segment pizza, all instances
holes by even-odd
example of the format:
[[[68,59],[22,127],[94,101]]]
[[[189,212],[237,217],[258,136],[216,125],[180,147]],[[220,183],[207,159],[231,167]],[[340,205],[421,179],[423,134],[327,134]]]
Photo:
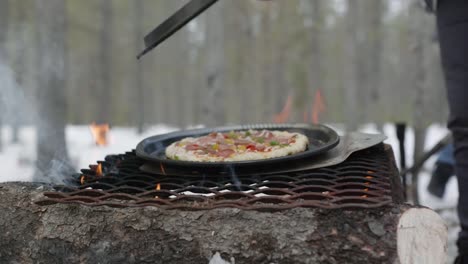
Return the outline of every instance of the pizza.
[[[308,145],[308,138],[304,135],[299,133],[284,131],[254,130],[248,130],[246,131],[232,131],[227,133],[213,132],[207,135],[199,137],[188,137],[173,143],[167,147],[165,153],[167,158],[175,160],[199,162],[247,161],[273,158],[286,156],[305,151]]]

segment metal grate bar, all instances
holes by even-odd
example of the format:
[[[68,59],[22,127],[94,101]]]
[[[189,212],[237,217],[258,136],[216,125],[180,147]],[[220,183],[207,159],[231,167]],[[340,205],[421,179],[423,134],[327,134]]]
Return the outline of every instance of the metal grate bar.
[[[99,161],[97,165],[91,165],[89,169],[83,169],[81,174],[74,175],[73,180],[74,186],[55,186],[56,191],[43,193],[47,198],[36,202],[41,205],[49,205],[59,203],[76,203],[91,206],[132,207],[155,206],[167,209],[201,210],[230,207],[248,210],[267,210],[271,211],[289,209],[298,207],[331,209],[346,208],[375,208],[392,204],[392,177],[398,177],[391,151],[380,145],[376,147],[355,153],[343,163],[330,167],[285,174],[251,175],[247,176],[225,175],[198,175],[176,176],[161,174],[150,174],[139,170],[145,161],[137,157],[134,151],[123,154],[107,156],[104,161]],[[98,174],[100,164],[102,175]]]

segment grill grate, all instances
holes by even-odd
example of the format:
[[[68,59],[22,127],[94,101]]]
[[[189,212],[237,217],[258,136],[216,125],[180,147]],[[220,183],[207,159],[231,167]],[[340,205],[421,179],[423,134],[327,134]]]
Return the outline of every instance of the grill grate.
[[[82,170],[82,174],[75,175],[73,179],[74,186],[55,186],[56,191],[43,193],[47,198],[36,202],[41,205],[47,205],[59,203],[77,203],[94,206],[101,205],[116,207],[143,206],[155,206],[168,209],[200,210],[227,207],[251,210],[278,210],[302,207],[333,209],[340,208],[375,208],[391,204],[393,187],[398,180],[398,174],[394,162],[391,148],[382,144],[375,147],[354,153],[344,162],[336,166],[291,173],[241,176],[227,175],[197,175],[175,176],[142,172],[138,169],[145,161],[137,157],[134,151],[123,154],[106,156],[105,161],[100,161],[103,176],[97,175],[98,165],[91,165],[89,169]]]

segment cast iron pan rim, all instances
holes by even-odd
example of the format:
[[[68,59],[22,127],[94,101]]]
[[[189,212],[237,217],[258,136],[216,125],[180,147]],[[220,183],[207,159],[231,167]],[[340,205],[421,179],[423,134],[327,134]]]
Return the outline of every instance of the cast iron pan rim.
[[[148,161],[160,163],[164,165],[182,167],[198,167],[212,167],[251,166],[260,165],[275,164],[286,161],[297,160],[304,158],[321,154],[335,147],[339,143],[340,138],[336,131],[324,125],[318,124],[254,124],[250,125],[245,125],[227,126],[178,131],[150,137],[143,140],[137,145],[136,150],[137,156]],[[237,131],[242,130],[247,130],[250,129],[255,129],[259,130],[263,129],[290,130],[298,129],[309,130],[320,130],[329,136],[329,140],[324,145],[316,147],[312,151],[307,151],[287,156],[267,159],[244,161],[222,162],[196,162],[173,160],[167,158],[163,159],[146,152],[145,147],[154,142],[160,142],[173,139],[187,137],[205,135],[214,132],[227,132],[233,130]]]

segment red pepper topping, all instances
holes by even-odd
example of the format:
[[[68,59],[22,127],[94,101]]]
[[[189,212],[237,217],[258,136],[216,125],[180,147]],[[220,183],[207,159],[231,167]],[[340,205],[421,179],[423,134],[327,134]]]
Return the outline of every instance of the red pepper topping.
[[[256,151],[257,149],[255,145],[251,145],[251,143],[249,146],[248,144],[246,148],[247,150]]]

